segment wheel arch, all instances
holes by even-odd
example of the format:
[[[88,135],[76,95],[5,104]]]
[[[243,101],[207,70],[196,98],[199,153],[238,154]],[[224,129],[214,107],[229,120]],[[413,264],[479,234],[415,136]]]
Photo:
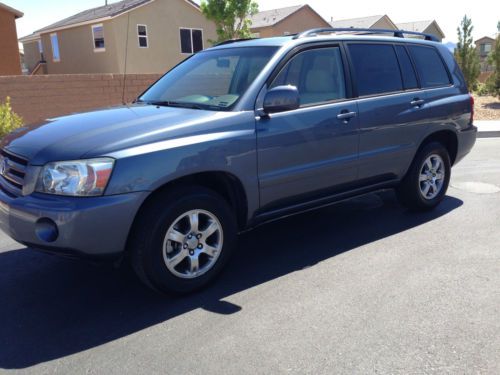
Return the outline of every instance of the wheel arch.
[[[438,142],[442,144],[447,150],[450,158],[450,162],[453,167],[456,160],[458,149],[458,137],[455,131],[448,129],[444,130],[440,130],[432,133],[426,136],[420,143],[420,145],[415,154],[416,156],[421,151],[424,146],[432,142]]]
[[[239,230],[244,229],[247,223],[248,207],[248,201],[246,192],[242,183],[239,178],[229,172],[221,171],[209,171],[191,174],[176,178],[160,186],[150,193],[146,198],[139,209],[134,219],[134,224],[140,215],[141,211],[159,195],[167,193],[171,189],[181,186],[198,186],[207,188],[219,194],[223,197],[233,210],[237,218],[237,225]]]

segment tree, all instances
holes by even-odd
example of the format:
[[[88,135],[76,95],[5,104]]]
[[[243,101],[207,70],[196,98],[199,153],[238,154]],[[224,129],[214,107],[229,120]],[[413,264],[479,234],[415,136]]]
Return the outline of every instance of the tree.
[[[498,32],[496,38],[494,46],[488,57],[488,62],[493,68],[493,73],[488,79],[486,83],[488,91],[492,94],[496,96],[500,97],[500,20],[497,25]]]
[[[0,139],[15,129],[23,125],[23,121],[22,118],[13,112],[10,101],[10,97],[7,97],[5,103],[0,103]]]
[[[473,28],[471,19],[465,15],[462,20],[460,25],[457,29],[458,37],[458,42],[455,51],[455,57],[463,73],[468,86],[470,91],[471,90],[475,89],[480,72],[479,57],[476,52],[473,42],[472,32]]]
[[[258,12],[258,4],[251,0],[209,0],[201,2],[201,10],[205,16],[216,24],[218,38],[217,41],[210,41],[213,43],[222,42],[230,39],[247,38],[251,37],[250,27],[251,23],[249,17]]]

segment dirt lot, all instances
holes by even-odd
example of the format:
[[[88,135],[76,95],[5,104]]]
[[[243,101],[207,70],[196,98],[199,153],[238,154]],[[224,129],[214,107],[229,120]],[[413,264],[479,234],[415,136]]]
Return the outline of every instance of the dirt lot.
[[[482,96],[474,95],[475,103],[475,117],[474,115],[475,120],[500,120],[500,99],[492,96]]]

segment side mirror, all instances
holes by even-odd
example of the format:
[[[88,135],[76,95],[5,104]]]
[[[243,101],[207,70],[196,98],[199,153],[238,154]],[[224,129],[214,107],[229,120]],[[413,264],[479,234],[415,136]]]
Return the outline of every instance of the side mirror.
[[[264,99],[263,109],[266,114],[276,113],[281,112],[292,110],[299,108],[300,104],[300,98],[298,90],[295,86],[287,85],[289,86],[278,86],[268,91]]]

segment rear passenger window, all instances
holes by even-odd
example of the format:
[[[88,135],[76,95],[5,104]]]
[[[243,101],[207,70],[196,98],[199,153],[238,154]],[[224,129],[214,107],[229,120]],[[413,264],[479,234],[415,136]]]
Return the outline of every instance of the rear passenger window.
[[[450,84],[450,82],[448,74],[442,60],[435,49],[431,47],[417,46],[413,45],[408,47],[415,62],[418,73],[421,81],[422,87],[426,88],[446,85]]]
[[[340,51],[338,47],[332,47],[304,51],[293,57],[283,68],[272,83],[271,88],[282,85],[291,85],[296,86],[299,92],[301,105],[308,105],[346,98],[344,74],[343,66]]]
[[[404,89],[411,89],[418,88],[417,80],[413,66],[406,50],[404,46],[400,45],[395,45],[395,47],[400,66]]]
[[[359,96],[371,95],[390,92],[401,91],[403,87],[400,70],[394,49],[392,45],[376,44],[350,44],[348,46],[355,74]]]

